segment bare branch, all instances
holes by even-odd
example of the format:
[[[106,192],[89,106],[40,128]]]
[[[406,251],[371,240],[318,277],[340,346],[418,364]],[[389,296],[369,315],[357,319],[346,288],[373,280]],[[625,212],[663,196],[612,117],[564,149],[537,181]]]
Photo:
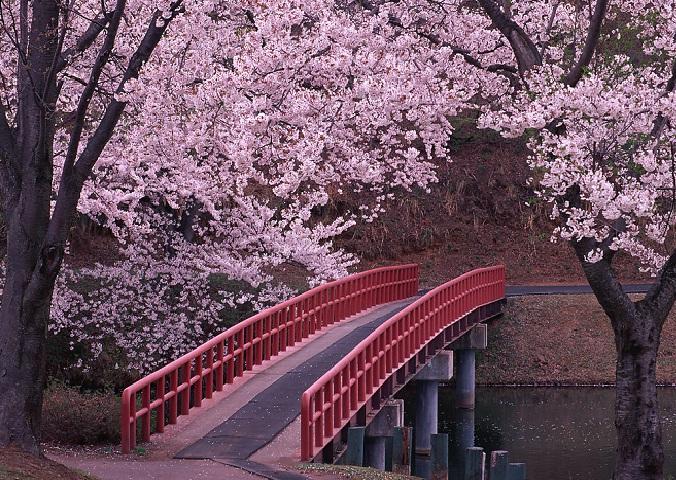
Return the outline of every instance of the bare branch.
[[[108,14],[100,16],[92,20],[88,28],[77,40],[74,46],[62,52],[55,65],[55,71],[60,72],[66,67],[73,57],[87,50],[92,45],[99,35],[104,29],[113,15],[113,13],[108,13]]]
[[[601,27],[607,11],[608,0],[597,0],[593,15],[592,15],[583,50],[577,62],[567,75],[565,81],[566,85],[573,87],[577,85],[582,76],[584,70],[590,63],[597,46],[601,31]]]
[[[655,120],[651,133],[654,138],[659,138],[667,124],[667,118],[660,113]],[[676,58],[672,62],[671,74],[670,78],[667,83],[665,90],[665,95],[674,92],[676,88]]]
[[[480,4],[491,20],[493,24],[508,40],[517,59],[519,73],[522,75],[536,65],[541,65],[542,58],[534,43],[521,27],[504,12],[500,8],[494,0],[479,0]]]
[[[16,153],[16,143],[14,135],[7,119],[4,105],[0,101],[0,201],[4,201],[7,196],[7,192],[9,187],[11,163]]]

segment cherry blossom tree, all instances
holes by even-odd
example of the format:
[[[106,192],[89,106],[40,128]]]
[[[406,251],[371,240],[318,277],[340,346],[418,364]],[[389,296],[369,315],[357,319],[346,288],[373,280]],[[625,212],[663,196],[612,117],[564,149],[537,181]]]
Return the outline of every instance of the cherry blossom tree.
[[[345,274],[355,258],[333,248],[330,239],[350,228],[358,217],[373,218],[395,188],[424,187],[435,178],[432,162],[445,158],[451,118],[474,93],[460,85],[458,89],[430,63],[451,71],[458,62],[446,52],[434,52],[414,34],[394,35],[385,17],[328,2],[214,2],[201,0],[96,2],[88,0],[0,1],[0,193],[8,231],[0,317],[0,445],[15,444],[37,453],[45,365],[45,331],[66,329],[75,340],[87,337],[95,349],[105,335],[112,336],[122,347],[142,350],[132,366],[142,372],[154,366],[152,352],[170,356],[192,346],[219,310],[250,299],[254,304],[289,295],[289,290],[274,284],[271,269],[292,261],[310,271],[310,284]],[[114,264],[60,273],[72,226],[80,214],[107,228],[119,242],[121,259]],[[347,192],[367,194],[374,201],[322,221],[314,213]],[[254,298],[222,289],[214,298],[204,295],[211,277],[216,273],[258,288]],[[72,286],[88,276],[97,279],[97,295],[86,298]]]
[[[616,377],[616,418],[618,445],[614,479],[662,479],[664,456],[656,392],[656,361],[663,324],[676,299],[676,253],[673,242],[675,201],[676,105],[676,5],[671,1],[599,1],[572,3],[515,2],[505,9],[488,0],[479,2],[495,27],[509,43],[520,76],[509,93],[484,110],[479,124],[501,131],[505,136],[529,135],[534,185],[541,197],[552,206],[552,217],[560,222],[552,237],[568,241],[575,251],[591,287],[612,324],[617,352]],[[656,275],[657,281],[644,298],[634,302],[625,294],[611,266],[619,251],[633,256],[642,269]]]

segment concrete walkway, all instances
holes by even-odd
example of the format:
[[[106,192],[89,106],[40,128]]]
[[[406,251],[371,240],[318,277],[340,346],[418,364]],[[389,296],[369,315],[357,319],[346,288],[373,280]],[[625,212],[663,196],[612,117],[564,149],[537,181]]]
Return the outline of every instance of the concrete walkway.
[[[172,480],[258,478],[289,480],[309,478],[286,470],[293,469],[300,455],[300,396],[310,385],[379,325],[413,301],[416,297],[373,308],[352,318],[326,328],[285,352],[255,368],[217,394],[210,400],[203,401],[202,407],[192,410],[188,416],[180,416],[177,425],[167,426],[164,435],[152,435],[150,443],[141,445],[145,451],[144,456],[101,455],[48,455],[54,460],[94,475],[101,480],[152,479]]]

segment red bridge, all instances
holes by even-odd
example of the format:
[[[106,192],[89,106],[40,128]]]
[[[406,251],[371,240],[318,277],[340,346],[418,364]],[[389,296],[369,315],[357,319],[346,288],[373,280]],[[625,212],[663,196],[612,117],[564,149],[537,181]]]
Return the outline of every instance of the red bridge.
[[[325,462],[361,460],[381,468],[384,436],[393,435],[394,468],[404,472],[406,459],[410,452],[410,431],[401,423],[402,405],[391,398],[413,378],[430,387],[422,388],[421,411],[416,413],[416,450],[430,451],[430,437],[436,430],[436,415],[436,385],[454,375],[451,349],[460,348],[471,352],[457,385],[466,389],[467,402],[473,402],[474,374],[473,337],[483,334],[476,326],[500,314],[505,295],[505,269],[499,266],[470,271],[422,295],[419,291],[418,265],[405,265],[373,269],[316,287],[295,298],[268,309],[240,323],[126,389],[122,395],[121,424],[122,452],[128,453],[137,447],[138,441],[171,444],[176,459],[214,459],[249,470],[276,471],[267,465],[282,457]]]

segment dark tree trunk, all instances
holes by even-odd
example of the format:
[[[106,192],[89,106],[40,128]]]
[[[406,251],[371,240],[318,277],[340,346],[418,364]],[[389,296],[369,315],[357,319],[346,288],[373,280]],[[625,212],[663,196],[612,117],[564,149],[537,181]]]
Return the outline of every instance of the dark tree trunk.
[[[3,393],[0,403],[0,445],[15,445],[33,453],[39,453],[41,412],[43,389],[45,383],[44,336],[48,318],[48,308],[41,308],[31,316],[23,312],[22,305],[31,299],[26,298],[26,291],[17,277],[18,273],[7,274],[7,283],[3,296],[3,306],[0,316],[0,327],[2,331],[0,342],[0,389]]]
[[[572,243],[594,294],[610,320],[613,328],[616,348],[616,390],[615,421],[617,436],[617,452],[613,480],[661,480],[663,476],[664,453],[662,443],[660,418],[658,409],[656,379],[656,361],[659,348],[662,326],[676,299],[676,251],[672,254],[663,268],[657,281],[643,299],[633,302],[624,292],[611,266],[614,253],[606,244],[599,244],[588,238]],[[585,255],[594,248],[604,248],[604,259],[594,263],[586,262]]]
[[[629,328],[616,330],[617,363],[616,368],[616,407],[615,420],[618,444],[614,480],[662,479],[664,456],[656,388],[656,359],[659,346],[660,330],[659,325],[648,312],[642,312],[640,310],[630,319]]]
[[[7,264],[0,316],[0,391],[0,445],[14,445],[34,453],[39,453],[41,413],[43,390],[45,383],[45,338],[54,283],[61,264],[62,250],[42,247],[34,241],[41,236],[38,229],[28,232],[22,228],[24,219],[17,213],[11,222],[8,237],[8,249]]]

